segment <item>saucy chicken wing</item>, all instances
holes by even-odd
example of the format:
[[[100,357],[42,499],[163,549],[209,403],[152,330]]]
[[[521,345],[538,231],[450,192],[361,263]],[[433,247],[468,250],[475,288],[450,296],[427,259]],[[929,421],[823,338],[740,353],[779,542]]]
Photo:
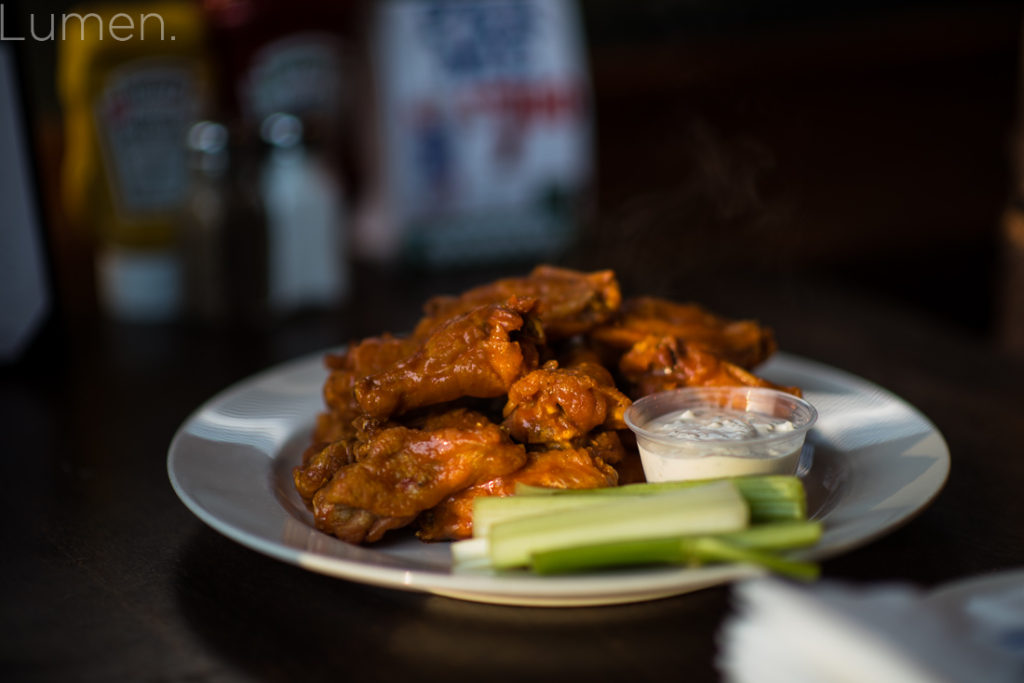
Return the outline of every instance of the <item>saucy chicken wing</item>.
[[[327,355],[325,362],[329,372],[323,388],[324,402],[327,410],[319,416],[314,434],[314,441],[327,442],[350,438],[353,432],[352,421],[362,413],[354,394],[354,388],[357,381],[367,376],[384,370],[414,352],[419,345],[418,341],[386,335],[371,337],[350,345],[344,352]]]
[[[508,392],[508,400],[503,412],[503,424],[516,441],[532,444],[553,444],[566,443],[583,436],[595,428],[612,429],[625,429],[623,414],[631,403],[630,399],[617,389],[609,372],[600,365],[584,363],[571,367],[559,367],[557,361],[550,361],[541,368],[529,373],[512,385]]]
[[[528,276],[502,279],[467,291],[459,296],[440,296],[430,299],[425,306],[425,316],[416,328],[416,335],[427,333],[452,316],[485,304],[500,303],[513,296],[531,298],[537,301],[536,315],[547,339],[553,341],[584,333],[609,319],[621,303],[621,294],[614,271],[606,270],[587,273],[546,265],[539,265]]]
[[[636,343],[621,359],[619,369],[630,385],[629,393],[634,399],[651,393],[685,387],[738,386],[764,387],[778,389],[800,396],[800,388],[779,386],[759,377],[698,345],[684,344],[674,337],[662,337],[650,336]]]
[[[329,482],[315,493],[312,500],[316,527],[353,544],[378,541],[386,531],[407,525],[423,511],[435,506],[453,493],[521,468],[527,461],[524,445],[512,443],[504,431],[481,415],[474,415],[457,425],[427,430],[413,429],[401,426],[386,427],[375,432],[365,441],[357,442],[352,449],[356,460],[339,468]]]
[[[438,505],[424,513],[419,522],[418,537],[426,541],[457,540],[472,537],[473,499],[483,496],[506,496],[514,494],[517,483],[556,488],[580,489],[597,488],[616,485],[619,479],[616,470],[592,454],[589,448],[551,449],[528,453],[526,465],[514,472],[493,478],[448,496]]]
[[[533,330],[530,315],[535,304],[533,300],[513,298],[505,303],[480,306],[450,319],[433,331],[411,355],[395,363],[383,371],[357,380],[354,387],[355,398],[364,413],[382,419],[413,409],[454,400],[461,397],[494,398],[504,395],[514,382],[537,366],[537,331]]]
[[[292,472],[294,484],[301,497],[307,501],[312,499],[314,495],[334,474],[341,467],[352,462],[351,442],[347,440],[337,440],[329,442],[319,442],[312,445],[304,452],[302,465],[294,468]]]
[[[355,461],[358,456],[356,445],[360,442],[368,441],[374,434],[387,426],[395,426],[365,415],[360,414],[346,423],[344,437],[329,441],[315,442],[304,452],[301,465],[293,468],[292,474],[295,486],[300,495],[307,501],[311,500],[316,491],[329,481],[338,469]]]
[[[753,368],[768,358],[777,349],[773,331],[750,320],[730,320],[714,314],[695,304],[684,304],[653,297],[635,297],[625,301],[616,315],[609,323],[594,330],[590,336],[595,341],[623,352],[648,337],[673,337],[689,346],[700,346],[734,364],[747,369]]]

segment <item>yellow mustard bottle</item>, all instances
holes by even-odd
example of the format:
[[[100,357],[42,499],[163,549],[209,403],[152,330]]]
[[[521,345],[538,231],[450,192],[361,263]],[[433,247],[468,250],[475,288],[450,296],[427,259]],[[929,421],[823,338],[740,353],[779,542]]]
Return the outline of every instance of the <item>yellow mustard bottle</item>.
[[[65,150],[62,172],[62,201],[70,224],[88,233],[95,250],[97,296],[102,307],[114,317],[131,320],[166,320],[176,318],[182,309],[184,285],[178,238],[188,196],[189,168],[187,137],[189,127],[206,114],[211,91],[209,63],[204,54],[203,15],[195,2],[165,2],[83,5],[64,15],[58,60],[58,87],[65,115]]]

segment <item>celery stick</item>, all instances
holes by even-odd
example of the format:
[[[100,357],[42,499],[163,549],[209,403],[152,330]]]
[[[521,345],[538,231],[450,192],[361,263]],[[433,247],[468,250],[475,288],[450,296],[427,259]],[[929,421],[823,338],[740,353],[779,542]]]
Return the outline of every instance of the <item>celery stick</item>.
[[[463,571],[492,570],[487,538],[471,538],[451,543],[450,548],[453,569],[457,571]]]
[[[503,497],[479,497],[473,500],[473,537],[487,536],[494,524],[533,515],[544,515],[572,508],[587,507],[606,504],[609,498],[597,496],[552,496],[515,495]]]
[[[719,481],[700,486],[667,492],[654,496],[608,498],[604,504],[563,510],[543,515],[534,515],[494,524],[488,535],[492,564],[499,569],[529,565],[531,554],[558,548],[641,538],[654,538],[696,534],[709,534],[741,530],[749,524],[749,508],[731,481]]]
[[[566,495],[625,495],[649,493],[682,488],[690,488],[716,481],[726,480],[734,483],[743,491],[753,492],[759,490],[776,492],[781,497],[794,497],[803,495],[803,483],[796,475],[749,475],[745,476],[712,479],[638,483],[591,489],[573,489],[553,488],[517,483],[516,488],[516,495],[539,495],[543,494]]]
[[[534,553],[531,557],[531,569],[542,574],[562,573],[619,566],[647,564],[700,564],[705,561],[746,561],[788,574],[803,576],[810,571],[807,563],[797,563],[774,555],[771,551],[793,549],[812,545],[821,538],[821,522],[790,522],[762,525],[714,536],[687,536],[653,539],[640,539],[617,542],[603,542]],[[717,544],[704,541],[708,538],[713,539]]]
[[[462,540],[451,543],[450,548],[453,564],[461,564],[476,563],[482,558],[489,560],[489,554],[487,538],[469,538],[471,539]]]
[[[651,495],[703,485],[715,480],[694,481],[641,484],[591,489],[557,489],[520,484],[516,487],[517,495],[505,497],[481,497],[474,500],[474,536],[486,536],[493,524],[510,519],[536,514],[546,514],[569,507],[598,504],[609,496]],[[795,477],[784,474],[730,478],[750,505],[751,522],[766,522],[804,519],[806,515],[805,493],[801,481]]]
[[[819,566],[815,563],[798,561],[789,559],[773,553],[733,544],[719,537],[709,537],[694,538],[690,549],[694,557],[711,562],[740,562],[753,564],[783,575],[802,580],[813,580],[819,576]]]
[[[610,498],[602,495],[573,495],[569,496],[527,495],[518,495],[503,497],[478,497],[473,502],[473,537],[486,537],[494,524],[523,517],[540,514],[548,514],[569,508],[601,505]],[[800,521],[804,519],[804,508],[798,501],[784,500],[747,500],[750,510],[750,522],[755,523],[790,521]],[[660,492],[656,491],[644,495],[655,495]],[[614,499],[623,499],[622,495]]]
[[[800,521],[806,519],[806,502],[802,500],[767,500],[747,499],[751,509],[751,517],[753,523],[792,521]]]
[[[758,522],[806,519],[806,493],[801,480],[794,475],[757,475],[722,479],[734,483],[751,507],[751,521]],[[591,489],[557,489],[520,484],[516,488],[516,497],[531,496],[552,496],[572,498],[582,498],[629,495],[648,495],[670,490],[686,489],[720,480],[689,480],[681,481],[630,484],[622,486]]]
[[[530,560],[530,568],[537,573],[544,574],[565,573],[614,567],[653,564],[689,564],[693,559],[683,539],[675,537],[652,539],[641,539],[553,549],[532,553]]]
[[[745,529],[735,532],[721,534],[717,536],[724,541],[734,545],[762,550],[787,550],[811,546],[819,541],[823,532],[823,527],[821,522],[817,520],[811,521],[791,521],[753,525]]]

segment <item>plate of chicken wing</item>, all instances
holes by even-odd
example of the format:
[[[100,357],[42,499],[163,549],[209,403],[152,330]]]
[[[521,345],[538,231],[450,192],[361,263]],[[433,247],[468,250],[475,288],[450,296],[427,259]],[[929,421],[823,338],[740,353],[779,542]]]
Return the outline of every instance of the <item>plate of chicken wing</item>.
[[[756,321],[727,319],[696,304],[644,296],[624,297],[613,271],[582,272],[542,264],[526,275],[490,282],[459,294],[432,297],[408,334],[381,334],[273,367],[219,393],[197,409],[178,430],[169,449],[168,472],[177,495],[201,520],[235,541],[280,560],[351,581],[497,604],[564,606],[623,603],[666,597],[754,575],[758,569],[741,565],[635,568],[565,576],[536,576],[523,571],[463,571],[452,567],[449,544],[471,537],[474,498],[512,495],[519,484],[576,489],[616,486],[645,480],[635,443],[622,418],[626,408],[643,395],[686,386],[766,386],[800,395],[814,404],[820,417],[810,436],[814,459],[803,474],[810,515],[824,523],[823,538],[802,556],[820,560],[865,543],[909,520],[933,499],[948,476],[949,454],[942,436],[921,412],[882,388],[837,369],[778,351],[772,330]]]

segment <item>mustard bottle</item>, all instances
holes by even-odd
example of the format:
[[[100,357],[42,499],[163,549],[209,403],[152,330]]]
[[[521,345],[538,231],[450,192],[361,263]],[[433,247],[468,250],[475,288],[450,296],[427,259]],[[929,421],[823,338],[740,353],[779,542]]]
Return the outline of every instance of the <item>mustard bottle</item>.
[[[70,223],[88,234],[95,248],[97,293],[102,306],[115,317],[133,320],[166,320],[176,317],[181,310],[184,286],[178,242],[180,225],[187,201],[189,173],[187,139],[188,129],[205,114],[210,95],[210,68],[203,51],[203,17],[195,3],[166,1],[149,3],[83,5],[65,16],[58,58],[58,88],[65,114],[65,153],[62,172],[62,200]]]

